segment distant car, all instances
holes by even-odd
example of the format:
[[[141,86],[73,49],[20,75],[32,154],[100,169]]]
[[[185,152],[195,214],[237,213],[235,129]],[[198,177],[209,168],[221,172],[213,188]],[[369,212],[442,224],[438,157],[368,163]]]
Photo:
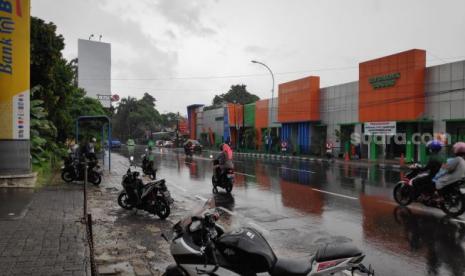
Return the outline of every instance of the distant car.
[[[157,140],[155,143],[155,146],[158,147],[163,147],[163,142],[165,141],[161,140]]]
[[[168,147],[166,148],[173,147],[174,143],[171,141],[163,141],[163,147]]]
[[[122,145],[120,140],[112,140],[111,143],[111,148],[120,148]]]
[[[189,139],[182,145],[186,145],[189,142],[191,142],[194,148],[194,152],[201,153],[202,151],[202,146],[199,141],[191,139]]]

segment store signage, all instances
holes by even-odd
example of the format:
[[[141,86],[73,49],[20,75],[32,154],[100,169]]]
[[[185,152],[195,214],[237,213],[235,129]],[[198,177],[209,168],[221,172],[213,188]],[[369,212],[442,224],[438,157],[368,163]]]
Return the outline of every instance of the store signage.
[[[396,122],[394,121],[389,121],[385,122],[368,122],[364,124],[364,134],[367,135],[396,135]]]
[[[395,85],[397,79],[400,78],[400,73],[391,73],[393,74],[388,74],[386,75],[369,78],[369,82],[374,89],[378,89],[382,88],[391,87]]]
[[[0,0],[0,139],[28,140],[30,136],[30,92],[29,88],[30,80],[30,29],[29,0]]]

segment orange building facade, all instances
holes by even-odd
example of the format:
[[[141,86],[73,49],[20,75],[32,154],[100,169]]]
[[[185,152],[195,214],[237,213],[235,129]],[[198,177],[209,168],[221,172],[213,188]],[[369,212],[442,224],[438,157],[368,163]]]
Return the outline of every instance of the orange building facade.
[[[323,155],[328,152],[325,145],[331,145],[330,153],[335,156],[350,158],[385,159],[405,158],[406,162],[427,161],[424,134],[432,138],[445,137],[444,142],[451,144],[457,141],[465,141],[465,61],[461,61],[426,67],[426,50],[413,49],[359,63],[359,77],[357,81],[326,87],[320,87],[320,77],[310,76],[278,84],[278,97],[274,99],[265,99],[256,101],[253,120],[256,138],[254,150],[269,149],[270,141],[272,151],[280,153],[282,144],[288,144],[288,153]],[[241,140],[241,135],[233,132],[242,126],[243,106],[228,104],[224,110],[224,133],[215,133],[215,137],[220,137],[222,141]],[[219,122],[223,117],[215,116],[208,117],[212,122],[203,122],[203,125],[214,125],[213,119]],[[394,142],[398,135],[403,135],[401,143]],[[267,129],[271,126],[271,139],[267,138]],[[198,117],[190,116],[189,122]],[[351,139],[357,135],[359,140]]]
[[[359,66],[359,122],[390,121],[415,120],[422,116],[425,109],[425,81],[426,51],[416,49],[360,63]]]

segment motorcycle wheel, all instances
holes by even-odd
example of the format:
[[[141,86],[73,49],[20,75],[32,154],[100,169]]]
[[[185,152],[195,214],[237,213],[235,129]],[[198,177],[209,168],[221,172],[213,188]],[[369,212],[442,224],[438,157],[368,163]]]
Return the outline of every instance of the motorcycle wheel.
[[[412,201],[412,197],[411,195],[413,190],[412,187],[402,182],[399,182],[395,187],[393,191],[393,196],[395,200],[398,204],[402,206],[406,206],[410,204]]]
[[[66,170],[61,173],[61,177],[65,182],[69,183],[73,181],[74,179],[73,174],[67,170]]]
[[[165,199],[161,197],[157,197],[157,199],[155,205],[155,213],[159,218],[163,220],[167,218],[170,214],[170,209],[169,204]]]
[[[120,193],[117,200],[118,201],[118,205],[124,209],[129,210],[130,210],[134,207],[132,205],[128,203],[129,199],[128,194],[124,191]]]
[[[90,181],[93,185],[97,186],[101,183],[102,179],[101,175],[95,172],[92,172],[91,175]]]
[[[444,195],[444,201],[441,205],[441,209],[448,215],[452,217],[456,217],[459,216],[465,212],[465,197],[459,191],[455,190],[451,191],[451,192]]]

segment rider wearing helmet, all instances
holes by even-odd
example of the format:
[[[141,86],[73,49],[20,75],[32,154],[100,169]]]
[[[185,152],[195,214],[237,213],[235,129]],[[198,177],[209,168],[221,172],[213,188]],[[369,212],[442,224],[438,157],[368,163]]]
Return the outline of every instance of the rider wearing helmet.
[[[465,142],[456,142],[453,147],[453,152],[455,157],[448,159],[446,164],[443,165],[441,169],[433,179],[435,189],[440,190],[448,185],[453,183],[464,178],[465,178]]]
[[[412,184],[415,186],[415,190],[419,193],[426,192],[431,192],[431,189],[430,189],[433,177],[436,175],[441,168],[442,164],[442,160],[439,154],[443,146],[441,142],[437,140],[433,140],[428,142],[426,146],[429,153],[429,157],[428,162],[425,167],[417,168],[421,174],[420,174],[412,180]]]

